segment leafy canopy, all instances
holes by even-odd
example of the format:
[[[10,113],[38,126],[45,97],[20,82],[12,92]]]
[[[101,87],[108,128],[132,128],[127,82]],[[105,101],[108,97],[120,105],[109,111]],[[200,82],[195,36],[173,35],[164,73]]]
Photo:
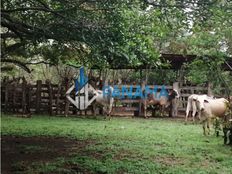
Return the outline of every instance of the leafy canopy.
[[[145,64],[156,66],[162,65],[160,58],[160,53],[196,54],[200,56],[209,55],[208,59],[203,59],[202,64],[214,62],[225,62],[224,56],[231,56],[232,52],[232,33],[231,28],[232,20],[232,6],[230,1],[222,0],[218,1],[212,0],[203,1],[189,0],[161,0],[157,1],[149,0],[101,0],[97,1],[81,0],[57,0],[53,1],[45,0],[4,0],[1,5],[1,25],[2,43],[1,58],[2,62],[15,63],[25,68],[28,64],[39,63],[83,65],[91,67],[96,65],[100,67],[129,65],[134,66]],[[217,57],[213,61],[211,57]]]

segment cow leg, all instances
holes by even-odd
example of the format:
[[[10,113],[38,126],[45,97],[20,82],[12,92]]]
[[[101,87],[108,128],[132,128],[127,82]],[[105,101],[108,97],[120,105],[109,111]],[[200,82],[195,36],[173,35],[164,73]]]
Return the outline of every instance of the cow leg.
[[[203,126],[203,134],[206,135],[205,132],[205,122],[204,120],[202,124]]]
[[[207,119],[207,130],[208,130],[207,134],[210,135],[210,125],[211,119],[209,119],[211,118]]]
[[[111,113],[109,113],[108,116],[109,120],[111,120]]]
[[[201,120],[201,112],[199,110],[198,115],[199,120]]]
[[[161,117],[163,117],[163,107],[161,105],[160,112]]]
[[[164,117],[164,114],[165,106],[161,106],[161,116]]]
[[[147,118],[147,107],[145,103],[143,104],[144,108],[144,117]]]
[[[185,122],[189,121],[188,120],[188,113],[186,111]]]
[[[214,129],[216,137],[220,136],[219,135],[219,130],[221,130],[220,126],[220,122],[218,118],[217,117],[213,120],[214,122],[214,127],[215,131]]]
[[[196,111],[192,111],[192,121],[195,122],[195,119]]]
[[[110,101],[108,108],[108,113],[109,121],[111,118],[111,114],[113,107],[114,100],[115,99],[111,98]]]
[[[197,111],[197,107],[195,101],[192,105],[192,117],[194,123],[195,121],[195,116]]]
[[[188,118],[190,114],[191,115],[194,123],[194,118],[193,111],[186,111],[185,122],[188,122]]]
[[[92,113],[95,119],[96,117],[96,105],[95,102],[92,106]]]
[[[107,106],[105,106],[104,105],[103,110],[104,119],[107,120],[108,117],[109,119],[110,114],[109,110]]]
[[[103,113],[104,119],[107,119],[107,114],[108,114],[106,110],[106,108],[107,107],[103,106]]]
[[[207,133],[206,135],[207,124],[207,120],[203,120],[202,125],[203,123],[203,133],[206,137]]]
[[[192,109],[192,102],[188,97],[188,101],[186,111],[185,121],[187,122],[188,120],[189,113]]]
[[[110,121],[111,119],[111,111],[113,111],[109,108],[111,108],[110,105],[108,109],[107,107],[108,112],[107,115],[109,119]]]

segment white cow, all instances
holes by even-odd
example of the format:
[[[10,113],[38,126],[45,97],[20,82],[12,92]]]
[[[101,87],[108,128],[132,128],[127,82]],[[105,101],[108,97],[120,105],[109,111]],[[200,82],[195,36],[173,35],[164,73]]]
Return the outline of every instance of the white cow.
[[[210,98],[213,98],[208,96],[205,94],[201,95],[195,94],[193,94],[188,97],[188,101],[186,111],[186,115],[185,120],[187,123],[189,114],[190,110],[192,113],[192,118],[194,122],[195,120],[196,113],[198,113],[199,120],[201,118],[201,114],[198,110],[196,102],[197,97],[198,98],[202,100]]]
[[[210,130],[210,122],[212,118],[217,118],[215,117],[223,118],[228,108],[228,100],[227,100],[224,98],[220,98],[216,99],[208,98],[197,97],[196,99],[196,103],[197,107],[199,110],[201,114],[201,120],[203,124],[203,131],[204,135],[209,134]],[[206,128],[207,129],[208,127],[208,132],[207,132]]]
[[[102,90],[97,90],[95,91],[97,92],[92,95],[97,95],[95,102],[93,105],[94,116],[95,114],[96,116],[95,110],[96,112],[96,105],[98,105],[102,107],[103,109],[103,115],[109,116],[110,119],[111,114],[114,101],[114,98],[112,97],[113,87],[109,86],[106,90],[105,88],[105,95]],[[89,92],[92,93],[92,91]]]

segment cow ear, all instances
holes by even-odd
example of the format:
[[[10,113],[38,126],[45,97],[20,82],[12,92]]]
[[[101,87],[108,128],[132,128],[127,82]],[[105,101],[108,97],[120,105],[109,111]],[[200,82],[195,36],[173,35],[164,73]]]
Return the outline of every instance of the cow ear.
[[[193,96],[193,101],[197,101],[197,96]]]
[[[209,101],[205,99],[204,102],[205,103],[209,103]]]

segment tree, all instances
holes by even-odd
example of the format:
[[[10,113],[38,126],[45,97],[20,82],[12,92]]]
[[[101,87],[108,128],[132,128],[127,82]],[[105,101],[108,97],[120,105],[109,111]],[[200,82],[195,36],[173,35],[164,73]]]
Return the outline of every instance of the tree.
[[[181,0],[163,0],[159,1],[147,0],[120,0],[116,1],[112,0],[101,0],[97,1],[79,0],[71,0],[67,2],[64,0],[51,1],[45,0],[25,1],[21,0],[7,0],[2,2],[1,9],[2,43],[1,60],[6,62],[17,63],[26,69],[28,64],[35,64],[42,63],[55,65],[60,63],[65,64],[105,67],[114,66],[121,66],[127,64],[134,66],[144,64],[148,64],[154,66],[159,66],[163,65],[160,59],[160,52],[172,53],[206,55],[213,57],[221,57],[215,61],[227,56],[231,55],[231,2],[225,0],[217,1],[213,0],[203,1],[189,0],[185,1]],[[223,46],[226,50],[222,51]]]
[[[84,58],[83,53],[88,53],[90,49],[96,48],[95,43],[101,44],[103,42],[102,37],[105,33],[108,24],[105,22],[104,17],[110,9],[103,0],[98,2],[92,1],[79,1],[73,0],[68,3],[65,1],[48,1],[44,0],[24,1],[7,0],[2,3],[1,9],[2,13],[1,17],[2,35],[2,43],[1,60],[14,63],[14,60],[20,61],[22,64],[33,63],[34,59],[33,58],[37,59],[35,63],[42,60],[48,60],[48,63],[57,63],[71,56]]]

